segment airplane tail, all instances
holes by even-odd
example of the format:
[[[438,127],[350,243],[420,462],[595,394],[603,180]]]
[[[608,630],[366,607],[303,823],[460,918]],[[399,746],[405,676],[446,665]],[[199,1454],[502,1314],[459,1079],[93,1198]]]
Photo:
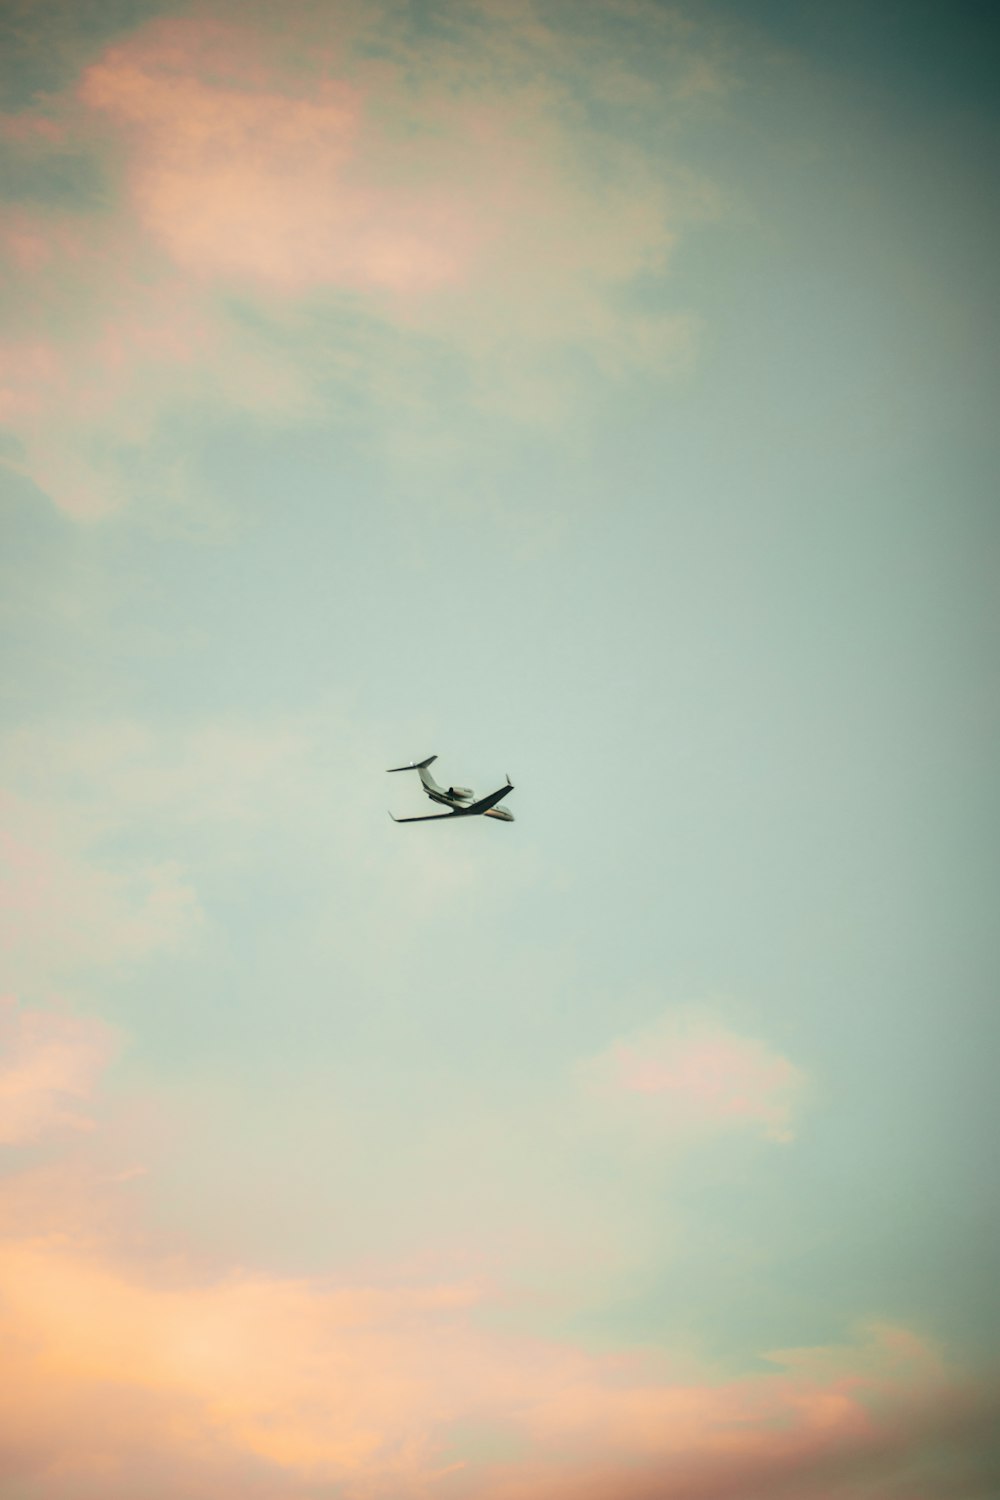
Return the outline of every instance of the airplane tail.
[[[411,763],[397,768],[387,768],[390,773],[394,772],[414,770],[418,771],[422,784],[430,791],[444,791],[438,785],[427,769],[438,758],[435,754],[418,763]]]
[[[387,768],[389,773],[400,771],[415,770],[423,770],[431,764],[437,759],[437,755],[433,755],[418,763],[410,763],[401,767],[391,768]]]

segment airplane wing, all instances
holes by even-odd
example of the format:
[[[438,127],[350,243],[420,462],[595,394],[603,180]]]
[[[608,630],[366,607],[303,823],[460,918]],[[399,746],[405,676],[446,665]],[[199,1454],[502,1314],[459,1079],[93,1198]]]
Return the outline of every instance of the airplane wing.
[[[436,820],[458,816],[464,816],[468,810],[464,808],[455,812],[440,814],[424,815],[413,817],[401,818],[397,818],[390,812],[389,816],[397,823],[406,823],[418,821],[427,821]]]
[[[470,815],[484,813],[504,798],[513,788],[509,781],[505,786],[462,809],[462,815]]]
[[[508,780],[506,785],[469,805],[456,808],[449,813],[425,815],[415,817],[397,818],[389,812],[390,817],[398,823],[439,820],[445,818],[465,817],[478,814],[483,814],[500,802],[514,788]]]

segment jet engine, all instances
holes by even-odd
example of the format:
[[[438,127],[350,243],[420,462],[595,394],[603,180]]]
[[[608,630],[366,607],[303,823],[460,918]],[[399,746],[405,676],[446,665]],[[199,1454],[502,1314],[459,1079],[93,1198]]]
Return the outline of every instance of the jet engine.
[[[472,800],[474,793],[472,789],[455,786],[448,787],[448,796],[459,801],[465,801]]]

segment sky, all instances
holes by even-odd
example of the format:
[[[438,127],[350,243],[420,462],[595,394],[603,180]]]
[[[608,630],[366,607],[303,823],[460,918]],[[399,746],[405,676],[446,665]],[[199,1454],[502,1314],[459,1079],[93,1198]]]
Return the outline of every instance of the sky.
[[[995,26],[985,5],[800,0],[7,0],[0,43],[2,625],[0,1011],[0,1473],[8,1500],[995,1500],[1000,1491],[997,1277],[998,625]],[[472,818],[444,831],[389,821],[429,810],[416,779],[384,770],[436,754],[439,779],[489,792],[511,775],[513,824]]]

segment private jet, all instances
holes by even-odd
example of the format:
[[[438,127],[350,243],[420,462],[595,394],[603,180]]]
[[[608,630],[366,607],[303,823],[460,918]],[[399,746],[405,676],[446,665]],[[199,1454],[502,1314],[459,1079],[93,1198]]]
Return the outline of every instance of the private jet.
[[[514,822],[514,817],[510,811],[497,805],[513,788],[508,775],[507,784],[477,801],[471,789],[453,785],[446,788],[438,785],[428,769],[438,756],[433,755],[421,762],[388,769],[390,773],[413,770],[418,771],[424,790],[431,800],[450,808],[449,812],[405,818],[395,818],[390,811],[390,815],[396,823],[406,823],[479,815],[507,822]]]

